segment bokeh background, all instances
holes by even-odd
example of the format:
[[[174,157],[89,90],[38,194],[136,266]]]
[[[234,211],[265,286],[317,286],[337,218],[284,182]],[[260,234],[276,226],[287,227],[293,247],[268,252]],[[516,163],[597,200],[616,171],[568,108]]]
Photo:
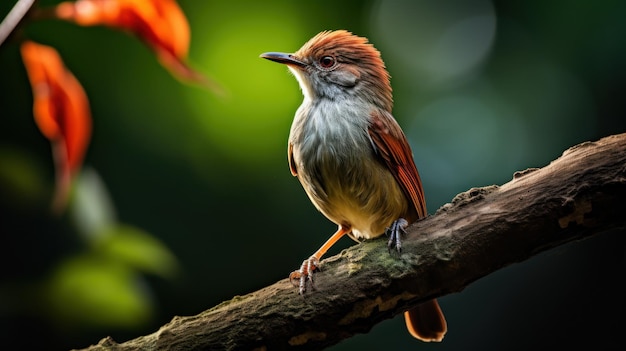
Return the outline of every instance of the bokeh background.
[[[506,183],[516,170],[544,166],[574,144],[626,131],[624,88],[626,77],[626,2],[619,0],[591,1],[387,0],[328,2],[264,1],[179,1],[192,26],[191,65],[223,85],[225,96],[175,81],[135,37],[101,27],[85,28],[57,21],[32,22],[24,30],[29,38],[56,48],[88,92],[93,113],[94,135],[68,211],[61,217],[50,215],[49,204],[55,181],[50,146],[33,123],[31,90],[15,42],[0,46],[0,344],[16,349],[62,350],[87,346],[110,334],[119,342],[153,331],[176,315],[194,315],[236,295],[249,293],[286,277],[336,229],[311,204],[286,165],[286,141],[292,116],[302,100],[297,83],[284,67],[258,58],[263,51],[295,51],[319,30],[346,29],[369,38],[381,52],[391,74],[395,102],[394,115],[407,134],[423,181],[430,213],[469,187]],[[624,233],[614,232],[564,246],[495,273],[440,301],[448,320],[449,332],[442,344],[425,344],[412,340],[399,317],[330,349],[514,350],[564,348],[616,349],[624,345],[624,273],[626,266]],[[0,16],[6,15],[13,1],[1,1]],[[331,254],[353,244],[346,238]]]

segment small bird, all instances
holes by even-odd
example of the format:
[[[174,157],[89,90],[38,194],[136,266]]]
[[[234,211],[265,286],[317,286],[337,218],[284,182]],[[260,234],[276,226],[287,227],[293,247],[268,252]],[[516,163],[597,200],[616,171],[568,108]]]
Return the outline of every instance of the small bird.
[[[401,250],[401,237],[407,225],[427,215],[425,200],[420,178],[413,159],[412,151],[402,130],[391,114],[393,102],[389,75],[379,52],[367,39],[343,30],[320,32],[293,54],[274,52],[260,54],[263,58],[286,65],[299,82],[304,98],[295,115],[288,140],[288,160],[291,173],[298,178],[308,196],[317,209],[338,226],[338,230],[309,258],[302,263],[301,268],[289,276],[302,294],[313,284],[312,276],[325,252],[346,234],[356,241],[375,238],[387,233],[389,249]],[[430,300],[404,313],[410,334],[423,341],[441,341],[447,329],[446,321],[436,300]]]

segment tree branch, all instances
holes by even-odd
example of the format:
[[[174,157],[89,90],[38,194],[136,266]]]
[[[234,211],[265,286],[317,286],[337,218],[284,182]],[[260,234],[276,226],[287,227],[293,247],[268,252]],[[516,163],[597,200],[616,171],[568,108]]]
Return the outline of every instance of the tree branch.
[[[177,317],[154,333],[119,344],[108,337],[85,350],[168,350],[253,349],[260,350],[287,349],[316,350],[336,343],[355,334],[368,332],[374,325],[426,300],[459,291],[472,282],[505,266],[525,260],[542,251],[612,229],[626,227],[623,200],[626,196],[626,133],[571,147],[558,159],[543,168],[516,172],[512,180],[504,185],[475,188],[458,195],[435,214],[409,227],[402,254],[389,253],[383,239],[364,242],[323,261],[322,271],[315,275],[315,290],[302,297],[286,278],[251,294],[236,297],[195,316]]]
[[[35,0],[18,0],[14,6],[10,11],[2,22],[0,22],[0,47],[4,42],[10,35],[15,29],[25,16],[34,4]]]

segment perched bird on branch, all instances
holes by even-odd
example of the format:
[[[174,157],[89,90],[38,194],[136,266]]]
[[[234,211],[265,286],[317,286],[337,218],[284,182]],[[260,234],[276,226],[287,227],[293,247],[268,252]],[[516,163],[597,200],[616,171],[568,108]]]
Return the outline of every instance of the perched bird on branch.
[[[386,233],[389,237],[388,245],[390,250],[401,251],[402,234],[407,225],[427,215],[423,189],[410,147],[402,130],[391,114],[393,102],[389,75],[379,53],[367,39],[343,30],[320,32],[293,54],[272,52],[261,54],[262,58],[287,65],[300,84],[304,99],[294,118],[288,142],[288,158],[290,170],[299,180],[313,204],[330,220],[338,225],[338,230],[309,258],[289,278],[298,285],[301,295],[313,284],[313,274],[326,251],[346,234],[356,241],[378,237]],[[447,329],[446,321],[436,300],[430,300],[406,312],[405,317],[408,329],[413,336],[424,341],[441,341]]]

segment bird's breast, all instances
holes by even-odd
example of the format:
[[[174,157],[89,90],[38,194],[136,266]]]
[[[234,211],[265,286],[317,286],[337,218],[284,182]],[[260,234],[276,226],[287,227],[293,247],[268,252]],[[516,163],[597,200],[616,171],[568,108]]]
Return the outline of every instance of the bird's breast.
[[[296,165],[299,179],[312,202],[327,218],[340,225],[350,226],[354,237],[367,239],[381,235],[388,226],[407,210],[407,202],[402,191],[389,169],[378,160],[371,145],[368,132],[368,112],[353,109],[322,105],[313,107],[300,107],[291,130],[290,140],[293,150],[292,158]]]

